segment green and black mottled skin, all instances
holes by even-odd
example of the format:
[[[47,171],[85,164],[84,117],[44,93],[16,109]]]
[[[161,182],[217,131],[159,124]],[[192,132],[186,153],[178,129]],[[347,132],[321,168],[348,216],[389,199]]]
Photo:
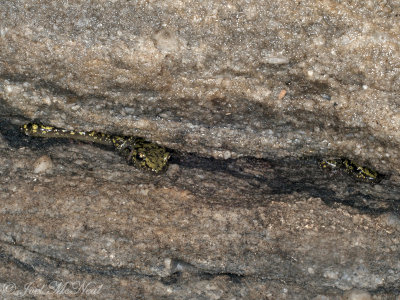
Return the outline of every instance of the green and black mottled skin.
[[[332,159],[322,160],[319,164],[322,169],[326,169],[331,170],[338,169],[343,170],[354,178],[365,182],[376,183],[380,182],[384,176],[376,171],[364,166],[359,165],[353,161],[346,158],[340,158],[338,159]]]
[[[164,171],[167,167],[170,154],[165,148],[155,143],[146,140],[140,137],[126,136],[111,135],[94,131],[72,131],[50,126],[40,124],[30,123],[21,126],[21,130],[28,136],[51,138],[69,138],[77,140],[111,146],[121,155],[127,159],[128,163],[133,165],[140,169],[157,173]]]

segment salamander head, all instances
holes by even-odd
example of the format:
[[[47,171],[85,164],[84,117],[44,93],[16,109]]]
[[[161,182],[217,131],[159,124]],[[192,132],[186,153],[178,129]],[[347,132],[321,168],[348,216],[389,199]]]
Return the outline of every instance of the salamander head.
[[[27,135],[32,136],[41,136],[42,134],[50,129],[53,129],[53,127],[47,126],[45,126],[41,124],[32,123],[28,123],[21,126],[20,125],[20,130]]]
[[[130,152],[128,156],[128,162],[134,165],[138,168],[158,173],[167,169],[170,153],[163,147],[155,143],[150,142],[145,140],[141,138],[137,138],[131,147]]]

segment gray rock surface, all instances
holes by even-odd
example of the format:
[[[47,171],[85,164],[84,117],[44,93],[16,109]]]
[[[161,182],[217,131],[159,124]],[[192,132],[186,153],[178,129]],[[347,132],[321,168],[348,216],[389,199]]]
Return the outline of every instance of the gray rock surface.
[[[0,171],[0,258],[1,262],[0,289],[3,296],[60,296],[75,292],[75,296],[94,295],[99,298],[232,299],[301,299],[393,297],[400,294],[399,234],[400,168],[400,29],[399,25],[400,5],[395,1],[187,1],[13,1],[2,1],[0,8]],[[32,119],[64,128],[143,136],[174,150],[169,171],[158,176],[135,170],[114,153],[86,144],[28,138],[18,132],[17,126]],[[318,160],[327,157],[346,157],[386,175],[382,182],[374,184],[356,181],[343,172],[325,172],[318,167]]]

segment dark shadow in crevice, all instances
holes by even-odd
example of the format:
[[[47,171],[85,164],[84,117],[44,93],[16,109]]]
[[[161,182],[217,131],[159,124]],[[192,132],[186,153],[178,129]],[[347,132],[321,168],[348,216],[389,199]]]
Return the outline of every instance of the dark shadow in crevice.
[[[238,201],[225,195],[221,196],[221,204],[237,205],[237,206],[262,204],[265,200],[265,195],[286,195],[297,193],[304,196],[320,198],[328,205],[340,203],[356,208],[364,213],[377,214],[392,212],[399,214],[400,210],[400,187],[393,184],[388,180],[381,182],[381,194],[374,192],[373,185],[355,181],[347,175],[339,174],[332,176],[321,170],[318,166],[319,157],[303,158],[277,158],[259,159],[252,157],[244,157],[237,159],[228,159],[224,160],[201,156],[191,153],[184,153],[170,149],[172,155],[170,163],[179,165],[183,169],[188,171],[190,177],[198,171],[213,173],[212,177],[197,181],[195,185],[183,176],[171,179],[168,184],[174,183],[178,186],[190,190],[194,193],[216,201],[214,196],[223,188],[230,188],[236,196]],[[0,116],[0,132],[11,148],[27,147],[39,150],[71,142],[67,139],[44,139],[25,136],[20,130],[18,125],[11,123],[9,118]],[[14,113],[13,119],[19,119],[23,124],[27,119]],[[95,145],[108,151],[111,148]],[[163,184],[168,179],[157,181]],[[236,185],[239,180],[242,185]],[[0,102],[0,107],[5,105]]]

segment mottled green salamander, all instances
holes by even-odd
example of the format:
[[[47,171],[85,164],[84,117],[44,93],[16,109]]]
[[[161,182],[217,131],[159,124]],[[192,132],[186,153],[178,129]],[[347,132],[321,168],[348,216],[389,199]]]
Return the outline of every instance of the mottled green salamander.
[[[166,169],[167,167],[170,154],[165,148],[155,143],[146,140],[140,137],[126,136],[111,135],[93,131],[74,131],[62,129],[56,127],[32,123],[21,125],[21,130],[28,136],[51,138],[68,138],[88,142],[92,142],[104,145],[112,146],[118,153],[127,159],[128,163],[133,165],[140,169],[158,173]]]
[[[380,182],[384,176],[381,174],[371,169],[364,166],[359,165],[353,161],[346,158],[340,158],[338,159],[330,159],[322,160],[319,164],[322,169],[334,170],[337,169],[343,170],[354,178],[365,182],[376,183]]]

